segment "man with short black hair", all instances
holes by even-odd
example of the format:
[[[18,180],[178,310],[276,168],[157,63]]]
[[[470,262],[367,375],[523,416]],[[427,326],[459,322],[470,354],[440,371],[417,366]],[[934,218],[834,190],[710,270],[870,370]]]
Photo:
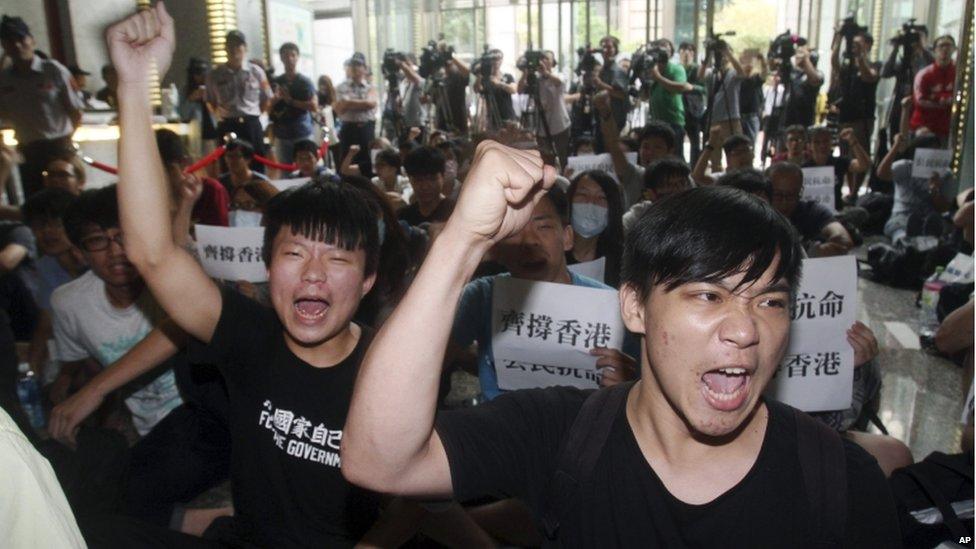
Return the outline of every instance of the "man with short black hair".
[[[834,209],[840,211],[846,203],[855,203],[863,176],[872,166],[870,156],[859,141],[854,129],[849,127],[841,130],[837,138],[846,144],[853,156],[833,155],[834,145],[834,138],[833,131],[825,126],[815,126],[808,129],[809,143],[809,159],[800,166],[805,168],[831,166],[834,170]],[[849,184],[850,193],[845,196],[842,191],[845,181]]]
[[[688,81],[685,69],[681,64],[672,62],[670,58],[652,64],[650,70],[651,81],[648,92],[649,104],[649,119],[667,123],[675,134],[674,154],[679,158],[684,159],[683,148],[686,120],[683,99],[684,94],[692,92],[694,88]],[[672,53],[673,48],[667,39],[656,41],[655,45]]]
[[[835,32],[832,47],[831,63],[832,67],[831,82],[829,97],[832,104],[837,109],[838,121],[843,128],[853,128],[855,136],[863,148],[870,149],[876,114],[876,100],[878,83],[880,79],[881,62],[870,61],[870,54],[874,40],[870,33],[864,31],[856,34],[850,42],[852,50],[846,64],[842,63],[841,50],[844,37],[839,32]],[[850,156],[846,143],[842,143],[842,153]]]
[[[894,504],[881,470],[870,455],[804,414],[762,395],[778,368],[789,343],[791,294],[799,283],[802,252],[787,221],[764,201],[729,188],[700,188],[678,193],[647,211],[627,240],[619,308],[627,329],[643,334],[640,381],[594,392],[562,388],[510,392],[478,407],[435,414],[439,370],[451,332],[451,317],[466,282],[486,250],[523,229],[554,182],[555,174],[537,155],[482,142],[451,221],[436,240],[409,291],[374,340],[359,375],[343,439],[343,474],[354,483],[389,493],[470,499],[488,495],[517,497],[526,502],[549,545],[603,546],[609,539],[622,546],[710,546],[732,542],[745,547],[802,546],[896,547],[900,545]]]
[[[691,171],[685,162],[677,158],[666,157],[652,162],[644,172],[643,179],[644,190],[642,196],[643,200],[634,204],[624,215],[622,221],[625,234],[629,233],[646,210],[655,203],[694,186],[690,177]]]
[[[299,178],[304,177],[315,178],[322,175],[338,180],[337,176],[325,166],[319,164],[319,148],[314,141],[307,139],[296,141],[293,145],[293,158],[294,162],[297,166],[296,170],[286,175],[290,178]]]
[[[190,164],[190,156],[186,153],[181,137],[171,130],[160,128],[155,131],[156,143],[170,183],[172,195],[171,206],[175,215],[181,213],[190,215],[182,223],[191,224],[199,223],[205,225],[228,226],[228,214],[230,199],[227,188],[218,181],[207,176],[200,177],[184,172]]]
[[[450,216],[454,206],[454,201],[444,196],[443,191],[443,183],[445,167],[445,157],[438,149],[428,146],[423,146],[415,149],[408,154],[404,160],[403,167],[409,179],[412,190],[413,203],[400,211],[398,215],[399,219],[413,226],[417,226],[423,223],[439,223],[446,222]]]
[[[367,70],[365,54],[356,52],[344,63],[347,79],[336,87],[337,102],[332,106],[338,118],[342,123],[339,133],[339,154],[336,158],[344,158],[350,148],[354,145],[358,145],[358,152],[352,161],[359,166],[361,174],[368,177],[373,175],[371,160],[369,153],[370,143],[375,137],[376,110],[378,105],[378,96],[375,86],[366,80]]]
[[[831,209],[815,201],[803,199],[803,170],[794,164],[784,162],[774,164],[767,169],[765,174],[772,186],[772,206],[789,220],[796,229],[811,257],[819,257],[845,255],[853,248],[854,242],[846,228],[837,220],[836,215]]]
[[[597,93],[604,93],[610,97],[610,106],[609,115],[601,112],[597,118],[597,127],[595,133],[595,149],[597,153],[612,152],[613,147],[605,139],[607,132],[604,128],[609,116],[615,124],[618,131],[624,127],[629,107],[627,92],[629,85],[627,73],[615,60],[619,53],[620,43],[618,37],[607,35],[600,40],[600,45],[603,62],[599,72],[592,75],[592,83]]]
[[[754,150],[753,141],[744,135],[740,134],[735,134],[725,139],[722,145],[722,150],[725,154],[727,162],[727,171],[732,171],[752,167],[754,160]],[[699,185],[713,185],[723,172],[706,174],[706,167],[709,161],[708,154],[703,154],[699,159],[692,172],[692,179]],[[711,138],[704,148],[709,152],[713,147]],[[715,134],[713,127],[713,135]]]
[[[275,155],[278,162],[288,164],[293,163],[295,142],[311,139],[314,134],[313,122],[310,113],[318,112],[318,101],[315,87],[308,77],[297,72],[297,66],[301,55],[298,46],[291,42],[285,42],[279,49],[279,55],[284,68],[284,73],[274,79],[271,83],[274,93],[269,112],[273,130]]]
[[[914,104],[910,124],[911,129],[916,132],[925,129],[939,136],[944,142],[948,140],[952,105],[955,100],[956,65],[952,59],[956,49],[955,39],[950,35],[942,35],[934,41],[935,58],[932,64],[918,72],[915,78],[913,93]]]

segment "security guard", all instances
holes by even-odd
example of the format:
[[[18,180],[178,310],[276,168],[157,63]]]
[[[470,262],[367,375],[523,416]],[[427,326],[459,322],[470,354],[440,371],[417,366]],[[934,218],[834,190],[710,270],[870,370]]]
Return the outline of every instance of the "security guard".
[[[369,154],[370,142],[375,138],[375,124],[378,100],[376,88],[366,80],[367,68],[364,54],[357,52],[345,62],[347,79],[336,88],[337,102],[332,106],[342,123],[339,132],[341,159],[353,144],[359,145],[359,152],[354,160],[364,175],[372,176],[371,158]]]
[[[213,69],[208,76],[206,85],[207,101],[219,120],[217,131],[221,137],[231,132],[236,133],[238,138],[249,142],[253,147],[256,154],[265,155],[264,134],[259,118],[260,114],[268,109],[272,95],[269,82],[263,69],[259,66],[247,60],[247,46],[244,34],[236,29],[226,34],[225,44],[228,62]],[[256,162],[252,162],[252,169],[263,173],[264,166]]]
[[[65,66],[36,52],[34,39],[22,18],[4,16],[0,22],[0,42],[5,53],[12,61],[12,65],[0,71],[0,118],[13,126],[18,143],[18,148],[25,161],[19,168],[26,198],[42,188],[42,171],[53,158],[72,152],[71,136],[81,120],[81,111],[84,106],[79,95],[73,90],[71,74]]]

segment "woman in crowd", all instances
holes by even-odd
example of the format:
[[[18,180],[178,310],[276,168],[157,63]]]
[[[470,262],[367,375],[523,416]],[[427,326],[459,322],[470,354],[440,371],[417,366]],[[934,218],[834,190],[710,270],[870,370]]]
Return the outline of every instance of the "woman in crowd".
[[[619,186],[611,176],[602,170],[590,170],[577,175],[570,184],[567,195],[571,205],[570,221],[575,234],[573,248],[566,252],[567,265],[592,261],[606,257],[603,282],[616,288],[619,284],[619,270],[624,241],[622,219],[624,211]]]

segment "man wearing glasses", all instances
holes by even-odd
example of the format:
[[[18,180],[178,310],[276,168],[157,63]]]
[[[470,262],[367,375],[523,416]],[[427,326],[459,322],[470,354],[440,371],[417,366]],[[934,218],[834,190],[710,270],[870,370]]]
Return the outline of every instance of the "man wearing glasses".
[[[853,239],[845,228],[836,218],[835,213],[825,206],[815,201],[802,199],[803,187],[803,173],[801,168],[789,162],[780,162],[769,167],[766,172],[766,176],[770,181],[772,188],[771,200],[773,207],[790,221],[800,235],[808,255],[814,257],[845,255],[854,247]]]

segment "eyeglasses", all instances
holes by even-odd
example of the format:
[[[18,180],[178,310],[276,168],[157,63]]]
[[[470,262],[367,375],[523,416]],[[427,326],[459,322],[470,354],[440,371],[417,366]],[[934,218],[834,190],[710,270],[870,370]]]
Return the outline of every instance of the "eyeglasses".
[[[76,177],[74,173],[62,170],[49,171],[45,171],[41,172],[43,177],[56,178],[71,178]]]
[[[88,252],[93,252],[102,251],[108,249],[112,241],[124,248],[124,238],[123,233],[119,232],[114,235],[109,235],[105,234],[89,236],[81,240],[81,247]]]

